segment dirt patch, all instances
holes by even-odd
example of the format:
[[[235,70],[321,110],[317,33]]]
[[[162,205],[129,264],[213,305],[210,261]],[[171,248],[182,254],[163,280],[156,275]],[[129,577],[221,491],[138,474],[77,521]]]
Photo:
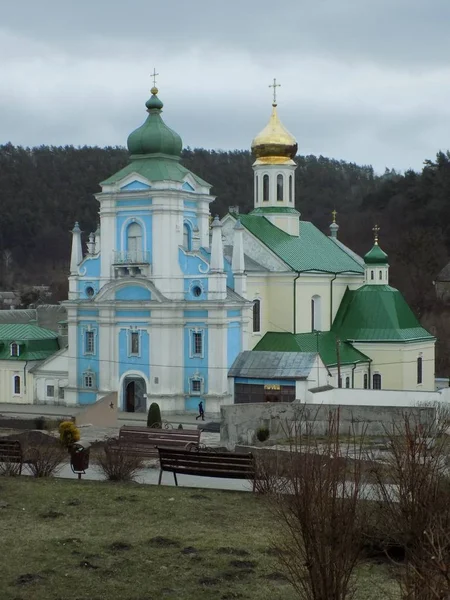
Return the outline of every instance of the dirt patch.
[[[3,438],[13,441],[19,441],[24,449],[26,454],[26,448],[34,446],[39,446],[44,444],[53,445],[60,445],[59,439],[53,436],[38,430],[31,430],[13,434],[6,436]]]
[[[192,499],[199,500],[209,500],[211,499],[206,496],[201,494],[193,494],[190,496]]]
[[[135,502],[138,500],[138,496],[133,494],[134,495],[124,496],[117,496],[115,499],[115,501],[120,502]]]
[[[83,503],[80,500],[76,499],[71,499],[73,500],[69,500],[67,503],[68,506],[79,506]]]
[[[198,551],[195,547],[189,546],[190,547],[186,547],[181,550],[181,553],[186,554],[194,554],[198,553]]]
[[[245,597],[242,593],[238,592],[227,592],[221,596],[221,600],[235,600],[245,598]]]
[[[220,579],[216,578],[212,578],[206,577],[199,580],[199,585],[207,587],[213,586],[217,585],[221,583]]]
[[[282,555],[286,553],[286,551],[276,547],[270,547],[265,550],[265,553],[270,556],[278,556]]]
[[[221,547],[216,550],[217,554],[235,556],[249,556],[250,554],[247,550],[238,548],[228,547]]]
[[[80,538],[75,538],[68,537],[70,538],[66,538],[59,541],[59,543],[64,545],[67,544],[69,545],[76,544],[74,545],[83,543],[82,542]]]
[[[94,565],[88,561],[86,560],[82,560],[79,564],[78,566],[81,568],[89,569],[96,570],[94,569],[99,569],[100,567],[96,565]]]
[[[219,574],[220,579],[227,581],[237,581],[245,579],[249,576],[254,574],[256,572],[252,569],[240,569],[236,571],[227,571]]]
[[[65,516],[64,513],[52,510],[47,511],[49,512],[43,513],[39,516],[44,519],[55,519],[60,517]]]
[[[251,561],[232,560],[229,564],[234,567],[240,569],[254,569],[256,566],[256,562],[252,561]]]
[[[37,574],[25,574],[21,575],[16,579],[15,584],[20,586],[27,585],[35,583],[44,579],[41,575]]]
[[[280,582],[287,582],[287,579],[282,573],[278,572],[274,572],[267,575],[263,576],[263,578],[269,580],[267,581]]]
[[[129,550],[131,549],[131,545],[128,544],[120,541],[118,542],[114,542],[114,543],[110,545],[110,549],[114,551],[124,551]]]
[[[159,547],[178,547],[181,545],[178,541],[167,538],[161,536],[157,536],[155,537],[150,539],[149,543],[152,545]]]

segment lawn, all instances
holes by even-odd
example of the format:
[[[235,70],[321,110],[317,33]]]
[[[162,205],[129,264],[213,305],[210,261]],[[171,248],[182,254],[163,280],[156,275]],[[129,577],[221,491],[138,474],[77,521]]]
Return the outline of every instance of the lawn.
[[[272,543],[274,532],[262,498],[246,493],[163,487],[56,479],[38,480],[27,477],[13,478],[0,478],[0,528],[1,542],[0,600],[179,600],[294,600],[295,594],[289,583],[283,578]],[[358,600],[377,600],[396,597],[386,566],[367,563],[358,570]]]

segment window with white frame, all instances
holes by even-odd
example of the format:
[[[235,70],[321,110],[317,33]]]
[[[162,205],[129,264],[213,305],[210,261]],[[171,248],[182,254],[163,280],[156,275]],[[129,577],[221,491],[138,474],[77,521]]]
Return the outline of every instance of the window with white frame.
[[[191,357],[203,357],[203,330],[191,330]]]
[[[87,354],[94,354],[95,352],[95,332],[92,330],[86,330],[85,333],[84,337],[85,343],[84,353]]]
[[[64,400],[65,396],[65,392],[64,388],[60,387],[59,389],[58,387],[58,399],[60,400]]]
[[[13,391],[14,395],[20,395],[21,393],[21,379],[19,375],[15,375],[13,378]]]
[[[13,357],[18,357],[20,354],[20,349],[19,344],[18,344],[14,342],[10,346],[10,356]]]
[[[130,355],[133,356],[139,356],[140,354],[140,332],[138,331],[131,331],[129,336],[130,346]]]
[[[204,382],[203,378],[198,375],[194,375],[194,376],[190,378],[190,394],[193,395],[199,395],[203,393],[203,386]]]
[[[55,391],[54,385],[47,385],[46,388],[46,396],[52,398],[54,397]]]
[[[382,384],[381,378],[381,374],[377,373],[376,372],[373,376],[373,386],[372,386],[374,390],[381,390],[381,382]]]
[[[91,389],[95,388],[95,374],[92,370],[88,370],[82,373],[82,380],[83,386],[84,388]]]

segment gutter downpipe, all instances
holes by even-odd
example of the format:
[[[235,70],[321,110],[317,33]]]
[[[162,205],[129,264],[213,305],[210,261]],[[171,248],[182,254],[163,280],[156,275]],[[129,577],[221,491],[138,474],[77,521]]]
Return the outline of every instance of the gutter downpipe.
[[[357,363],[355,362],[353,367],[352,370],[352,389],[354,389],[354,380],[355,370],[357,366]]]
[[[26,372],[26,368],[28,363],[28,359],[26,362],[25,360],[24,371],[23,377],[24,381],[24,393],[26,397],[27,391],[27,387]]]
[[[330,324],[329,328],[331,331],[333,320],[333,283],[334,281],[337,277],[337,273],[335,273],[333,278],[330,281]]]
[[[298,271],[297,272],[297,276],[294,278],[293,283],[293,333],[296,334],[296,283],[302,272]]]

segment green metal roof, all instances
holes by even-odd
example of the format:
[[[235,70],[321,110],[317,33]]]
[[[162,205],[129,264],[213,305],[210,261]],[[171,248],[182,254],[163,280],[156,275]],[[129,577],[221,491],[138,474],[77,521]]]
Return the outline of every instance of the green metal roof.
[[[251,214],[238,216],[244,227],[262,242],[294,271],[316,271],[330,273],[337,273],[352,272],[360,274],[364,272],[363,267],[342,249],[334,243],[311,223],[304,221],[300,221],[300,236],[293,236],[288,234],[274,225],[264,216]]]
[[[0,324],[0,341],[18,342],[32,340],[36,340],[57,339],[59,335],[55,332],[32,324]]]
[[[300,213],[294,208],[281,206],[279,207],[273,206],[267,207],[260,207],[256,208],[249,213],[250,215],[279,214],[296,214],[300,217]]]
[[[293,334],[286,332],[267,332],[253,350],[258,351],[301,352],[318,352],[322,360],[326,366],[333,366],[337,365],[337,335],[331,331],[326,332]],[[341,365],[352,364],[372,361],[371,359],[356,349],[349,343],[345,342],[341,342],[340,347],[340,361]]]
[[[42,360],[50,356],[59,350],[58,334],[53,331],[29,324],[2,324],[0,327],[0,360],[25,361]],[[11,344],[14,342],[19,345],[19,356],[11,356]]]
[[[211,185],[181,165],[178,158],[162,154],[155,154],[150,156],[131,156],[131,162],[125,167],[102,182],[100,185],[114,184],[121,180],[131,173],[135,173],[139,174],[150,181],[173,181],[182,182],[189,173],[199,185],[212,187]]]
[[[388,255],[379,247],[378,243],[375,243],[371,250],[365,254],[364,258],[365,264],[383,265],[388,263]]]
[[[434,339],[420,324],[412,311],[399,291],[387,285],[365,285],[354,291],[347,289],[333,323],[332,330],[341,339],[352,341],[375,341],[379,342],[386,341],[405,342],[417,340]]]

